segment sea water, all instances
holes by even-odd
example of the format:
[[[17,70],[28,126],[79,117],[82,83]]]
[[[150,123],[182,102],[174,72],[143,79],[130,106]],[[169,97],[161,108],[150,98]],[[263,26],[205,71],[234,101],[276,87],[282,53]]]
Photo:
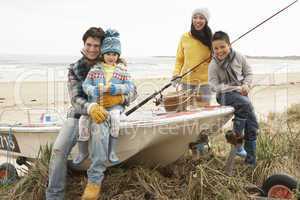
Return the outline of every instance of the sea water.
[[[73,63],[81,57],[77,56],[63,56],[19,55],[0,55],[0,81],[3,82],[20,81],[18,82],[27,81],[67,81],[67,71],[69,64]],[[175,57],[155,56],[157,57],[132,57],[126,58],[128,69],[133,79],[158,78],[166,77],[167,78],[171,78],[173,69],[175,64]],[[286,73],[300,72],[300,59],[272,58],[248,58],[248,62],[252,66],[254,74],[263,74]]]

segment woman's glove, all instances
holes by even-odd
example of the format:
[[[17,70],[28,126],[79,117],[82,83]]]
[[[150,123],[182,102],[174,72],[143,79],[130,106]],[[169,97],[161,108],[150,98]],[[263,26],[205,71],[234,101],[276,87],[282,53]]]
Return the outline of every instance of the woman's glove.
[[[119,105],[124,103],[124,96],[122,95],[114,95],[114,96],[107,93],[106,93],[103,98],[100,104],[101,105],[105,108],[109,108],[115,105]]]
[[[96,103],[93,103],[89,105],[88,109],[88,113],[91,118],[94,122],[99,124],[100,123],[101,123],[106,120],[107,116],[108,116],[108,112],[106,111],[104,107]]]

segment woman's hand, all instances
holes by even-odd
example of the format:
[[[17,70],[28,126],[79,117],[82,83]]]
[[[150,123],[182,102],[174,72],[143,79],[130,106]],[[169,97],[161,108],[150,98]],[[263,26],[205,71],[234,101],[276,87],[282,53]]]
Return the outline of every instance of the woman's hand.
[[[171,82],[173,87],[178,87],[176,86],[180,83],[181,77],[179,75],[173,75],[171,79]]]

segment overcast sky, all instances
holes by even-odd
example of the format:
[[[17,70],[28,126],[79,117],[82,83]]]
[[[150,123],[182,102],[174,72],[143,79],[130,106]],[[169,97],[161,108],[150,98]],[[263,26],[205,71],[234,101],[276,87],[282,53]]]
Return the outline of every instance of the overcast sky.
[[[224,1],[216,0],[125,0],[16,0],[0,0],[1,33],[0,42],[0,54],[39,54],[78,55],[82,45],[81,37],[85,30],[92,26],[100,26],[105,29],[111,27],[120,31],[123,57],[146,56],[174,56],[181,35],[190,28],[192,10],[201,7],[207,7],[212,15],[209,24],[213,31],[222,30],[228,32],[233,40],[293,1],[283,0],[228,0]],[[300,55],[300,28],[299,24],[300,14],[300,2],[297,3],[236,43],[234,48],[246,55],[261,56],[277,56]]]

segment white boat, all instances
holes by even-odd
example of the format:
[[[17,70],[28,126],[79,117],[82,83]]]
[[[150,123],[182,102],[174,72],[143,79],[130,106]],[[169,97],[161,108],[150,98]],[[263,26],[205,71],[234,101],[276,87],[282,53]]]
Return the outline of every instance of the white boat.
[[[117,147],[117,155],[121,161],[129,160],[131,162],[149,165],[166,165],[176,160],[186,152],[190,143],[196,140],[200,132],[205,131],[209,133],[215,132],[225,124],[233,115],[233,107],[212,106],[191,111],[168,113],[163,113],[157,114],[148,111],[136,112],[131,115],[121,122],[120,134]],[[60,125],[48,124],[41,124],[37,125],[23,124],[12,126],[0,124],[0,156],[7,156],[8,150],[10,155],[15,158],[20,157],[24,157],[29,160],[36,158],[40,146],[53,143],[61,127]],[[77,152],[76,146],[71,152],[70,159],[74,158]],[[88,162],[85,162],[81,169],[86,169],[88,166]]]

